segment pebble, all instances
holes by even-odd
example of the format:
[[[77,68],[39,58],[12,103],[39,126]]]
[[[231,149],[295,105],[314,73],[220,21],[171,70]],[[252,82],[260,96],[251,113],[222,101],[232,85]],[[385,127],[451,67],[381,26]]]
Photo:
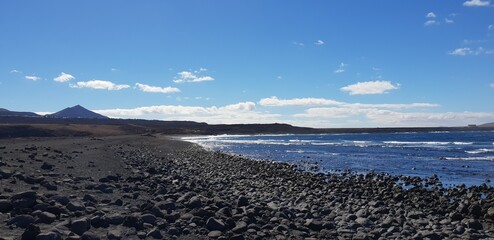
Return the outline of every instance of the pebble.
[[[212,231],[208,233],[208,237],[213,238],[217,238],[221,236],[222,236],[223,233],[221,231],[215,230],[216,231]]]
[[[220,231],[224,230],[225,226],[225,224],[220,220],[216,219],[212,217],[211,217],[207,220],[206,225],[207,229],[211,231],[215,231],[216,230]]]
[[[70,224],[70,230],[75,233],[79,235],[81,235],[88,230],[89,230],[90,226],[88,222],[87,218],[83,218],[75,220]]]
[[[39,221],[39,222],[47,224],[50,224],[55,221],[56,217],[56,215],[52,213],[48,212],[42,212],[38,215]]]
[[[2,213],[6,213],[11,211],[12,209],[12,205],[10,201],[8,200],[0,200],[0,212]]]
[[[14,217],[11,218],[7,223],[7,225],[14,225],[20,228],[27,228],[30,224],[34,223],[35,220],[33,216],[25,214],[21,215],[18,215]]]
[[[122,239],[122,231],[119,229],[112,229],[108,231],[107,235],[107,239],[112,240],[118,240]]]

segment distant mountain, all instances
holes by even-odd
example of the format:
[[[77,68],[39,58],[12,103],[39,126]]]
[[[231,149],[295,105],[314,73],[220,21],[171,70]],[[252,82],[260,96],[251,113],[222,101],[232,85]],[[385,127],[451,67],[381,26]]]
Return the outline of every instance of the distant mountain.
[[[108,119],[108,117],[98,114],[87,109],[79,105],[77,105],[73,107],[66,108],[58,112],[52,114],[46,115],[44,116],[51,118],[74,118],[95,119]]]
[[[494,122],[492,123],[488,123],[480,125],[479,127],[485,127],[494,128]]]
[[[39,117],[39,115],[35,113],[31,112],[22,112],[10,111],[6,109],[2,108],[0,108],[0,116],[18,116],[35,117]]]

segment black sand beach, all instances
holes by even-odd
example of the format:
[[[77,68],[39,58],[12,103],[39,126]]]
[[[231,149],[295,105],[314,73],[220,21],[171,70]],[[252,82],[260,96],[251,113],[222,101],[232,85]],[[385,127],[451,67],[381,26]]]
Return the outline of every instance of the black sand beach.
[[[469,188],[461,187],[446,189],[440,187],[437,180],[387,176],[374,174],[360,175],[327,175],[302,172],[287,164],[257,161],[205,150],[194,144],[166,138],[160,135],[99,137],[0,139],[0,239],[238,239],[483,239],[494,238],[494,189],[484,185]],[[397,184],[397,180],[411,184],[405,189]]]

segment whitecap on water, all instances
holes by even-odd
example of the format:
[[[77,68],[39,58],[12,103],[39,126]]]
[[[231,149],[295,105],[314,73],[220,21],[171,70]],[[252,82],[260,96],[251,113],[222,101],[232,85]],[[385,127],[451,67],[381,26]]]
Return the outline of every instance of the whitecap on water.
[[[480,154],[485,153],[494,152],[494,149],[490,149],[482,148],[483,149],[479,149],[467,151],[464,152],[471,154]]]
[[[454,160],[471,161],[494,161],[494,156],[487,156],[483,157],[445,157],[440,159],[447,160]]]

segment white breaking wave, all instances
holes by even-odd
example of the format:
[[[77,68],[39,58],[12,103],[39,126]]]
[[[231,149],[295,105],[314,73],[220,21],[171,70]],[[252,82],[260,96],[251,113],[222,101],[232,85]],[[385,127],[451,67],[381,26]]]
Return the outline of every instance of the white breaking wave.
[[[441,159],[450,160],[454,160],[471,161],[494,161],[494,156],[487,156],[483,157],[446,157]]]
[[[287,153],[301,153],[299,154],[304,153],[306,152],[303,150],[286,150]]]
[[[338,146],[342,145],[342,143],[336,142],[315,142],[311,143],[312,145],[319,146]]]
[[[471,145],[474,143],[472,142],[453,142],[453,144],[458,145]]]
[[[494,149],[490,149],[482,148],[483,149],[478,149],[469,151],[465,151],[466,153],[473,154],[478,154],[487,153],[494,152]]]
[[[384,144],[397,145],[447,145],[452,144],[449,142],[432,142],[434,141],[428,142],[416,142],[398,141],[384,141]]]

